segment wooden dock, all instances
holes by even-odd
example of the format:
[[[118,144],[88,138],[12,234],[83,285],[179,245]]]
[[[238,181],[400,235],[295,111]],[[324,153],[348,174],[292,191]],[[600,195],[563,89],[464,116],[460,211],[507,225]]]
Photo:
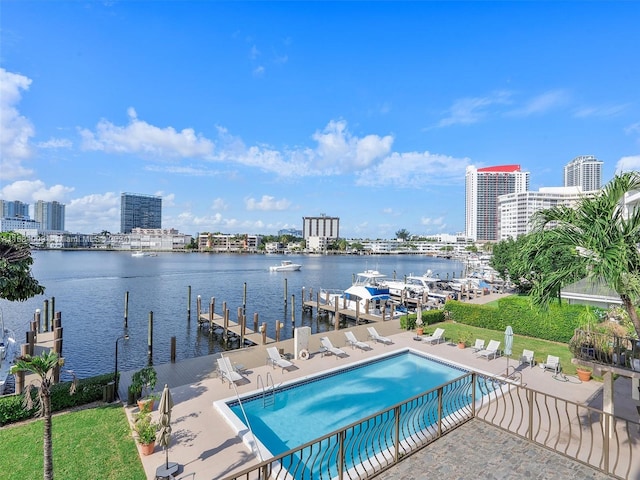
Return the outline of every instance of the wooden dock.
[[[227,317],[222,316],[214,313],[211,315],[207,312],[201,312],[197,322],[201,328],[218,329],[222,329],[226,338],[235,337],[240,339],[241,345],[248,341],[252,345],[257,345],[271,343],[276,341],[266,335],[266,324],[258,328],[258,331],[247,327],[246,322],[241,323],[231,320]],[[264,331],[259,331],[264,328]]]
[[[319,294],[316,300],[309,300],[303,301],[303,310],[312,312],[314,307],[318,313],[330,313],[334,314],[337,320],[335,323],[337,331],[340,318],[346,318],[355,320],[356,324],[376,322],[382,322],[394,318],[394,304],[391,305],[391,312],[387,315],[385,307],[380,314],[376,313],[372,313],[366,308],[362,311],[345,308],[340,308],[338,303],[332,305],[326,302],[321,302]]]

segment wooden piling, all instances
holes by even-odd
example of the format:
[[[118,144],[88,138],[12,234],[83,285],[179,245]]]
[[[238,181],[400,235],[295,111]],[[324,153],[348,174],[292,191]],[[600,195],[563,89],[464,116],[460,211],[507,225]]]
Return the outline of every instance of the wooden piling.
[[[170,349],[171,347],[170,354],[170,359],[171,363],[176,363],[176,338],[177,337],[173,336],[172,335],[171,340]]]
[[[229,326],[229,322],[230,310],[225,308],[224,313],[224,319],[223,336],[226,343],[229,339],[229,331],[228,333]]]
[[[266,337],[267,339],[266,331],[267,327],[266,326],[266,322],[263,322],[261,326],[261,331],[260,329],[262,336],[262,344],[265,345],[266,343]]]
[[[128,315],[129,295],[129,291],[125,291],[124,314],[124,327],[128,329]]]
[[[295,296],[293,293],[291,296],[291,303],[292,307],[291,312],[291,321],[294,326],[295,324]]]
[[[55,298],[56,297],[52,296],[50,302],[50,317],[52,320],[55,316]]]
[[[44,302],[43,310],[44,316],[44,331],[47,332],[49,331],[49,310],[48,303],[49,303],[48,299],[45,299]]]
[[[149,311],[148,326],[148,364],[149,366],[153,365],[152,353],[153,351],[153,311]]]
[[[191,317],[191,296],[192,290],[191,292],[191,287],[190,284],[187,288],[187,320],[190,321]]]
[[[36,322],[37,326],[37,332],[42,332],[41,316],[41,312],[40,309],[36,309],[34,314],[34,318]]]
[[[28,347],[28,355],[34,356],[35,337],[35,332],[33,331],[29,331],[27,332],[26,333],[26,343]]]
[[[247,294],[247,284],[248,283],[244,282],[243,291],[243,300],[242,315],[245,316],[246,316],[246,312]]]
[[[53,318],[55,319],[53,321],[54,329],[62,327],[61,314],[61,312],[56,312]]]
[[[254,326],[253,330],[257,332],[258,331],[259,315],[256,311],[253,315],[253,322]]]
[[[287,303],[287,299],[288,295],[287,290],[287,283],[288,281],[286,277],[284,280],[284,305],[286,309]]]
[[[201,297],[202,296],[198,295],[196,300],[196,304],[197,320],[199,324],[201,321]]]

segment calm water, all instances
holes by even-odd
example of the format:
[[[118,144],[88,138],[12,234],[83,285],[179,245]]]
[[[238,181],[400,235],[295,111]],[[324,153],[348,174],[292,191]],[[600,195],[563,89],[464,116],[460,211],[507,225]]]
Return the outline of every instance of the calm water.
[[[246,282],[246,311],[249,327],[253,327],[253,314],[258,313],[260,323],[267,322],[267,335],[274,339],[276,321],[284,321],[283,338],[291,338],[293,334],[291,295],[296,295],[295,326],[311,326],[313,334],[331,329],[329,318],[301,314],[301,288],[318,292],[321,288],[344,289],[350,286],[354,274],[367,269],[376,269],[391,277],[395,271],[398,278],[411,274],[422,274],[429,269],[443,277],[460,275],[465,266],[460,262],[420,256],[286,256],[303,266],[300,272],[269,272],[269,266],[279,264],[283,256],[272,255],[178,254],[165,253],[157,256],[136,258],[125,252],[92,252],[34,251],[33,274],[46,289],[45,295],[22,302],[0,301],[5,324],[16,332],[19,341],[23,341],[36,308],[43,309],[44,300],[55,297],[55,310],[61,312],[64,331],[63,352],[67,368],[73,370],[80,378],[114,371],[115,340],[127,332],[131,339],[118,343],[118,368],[124,370],[136,369],[146,364],[149,311],[154,313],[153,352],[154,365],[170,361],[170,338],[177,337],[177,360],[215,353],[226,349],[221,337],[196,328],[196,296],[202,296],[203,310],[207,310],[210,298],[216,298],[215,312],[221,314],[222,303],[226,302],[232,320],[236,320],[238,307],[242,307]],[[124,297],[129,291],[128,329],[124,330]],[[192,293],[191,322],[187,318],[187,295],[189,285]],[[287,285],[288,309],[284,304],[285,278]]]

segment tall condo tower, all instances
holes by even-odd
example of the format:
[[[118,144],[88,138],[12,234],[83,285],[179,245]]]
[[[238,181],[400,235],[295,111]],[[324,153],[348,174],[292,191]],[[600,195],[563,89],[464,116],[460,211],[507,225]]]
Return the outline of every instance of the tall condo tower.
[[[584,156],[579,156],[575,158],[564,167],[564,187],[571,187],[576,186],[581,188],[583,192],[595,191],[601,189],[602,169],[603,162],[598,160],[595,156],[589,155]]]
[[[56,201],[50,202],[39,200],[34,206],[34,220],[40,223],[41,230],[50,231],[64,231],[65,227],[65,205]]]
[[[162,198],[158,196],[125,193],[121,193],[121,233],[131,233],[133,228],[158,229],[162,228],[161,224],[162,210]]]
[[[20,201],[16,201],[0,200],[0,215],[4,218],[20,218],[29,219],[29,204],[24,203]]]
[[[498,240],[499,229],[498,196],[510,193],[517,193],[529,190],[529,172],[522,172],[520,165],[503,165],[477,169],[473,166],[469,166],[466,171],[465,216],[466,236],[476,241],[494,241]]]

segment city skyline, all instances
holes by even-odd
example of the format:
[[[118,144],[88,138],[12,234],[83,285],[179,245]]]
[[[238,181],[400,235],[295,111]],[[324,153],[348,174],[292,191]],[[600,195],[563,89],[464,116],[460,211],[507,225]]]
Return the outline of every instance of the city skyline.
[[[66,231],[75,232],[120,231],[120,194],[131,192],[162,197],[162,226],[194,235],[198,232],[276,234],[280,229],[302,229],[301,217],[326,215],[340,218],[340,235],[346,238],[392,238],[400,228],[421,236],[465,231],[465,169],[517,164],[530,173],[530,190],[563,185],[563,167],[577,156],[592,155],[603,162],[602,183],[606,184],[618,170],[640,169],[640,58],[639,5],[634,2],[516,3],[470,2],[51,2],[2,2],[0,71],[0,199],[35,204],[37,199],[66,205]]]

